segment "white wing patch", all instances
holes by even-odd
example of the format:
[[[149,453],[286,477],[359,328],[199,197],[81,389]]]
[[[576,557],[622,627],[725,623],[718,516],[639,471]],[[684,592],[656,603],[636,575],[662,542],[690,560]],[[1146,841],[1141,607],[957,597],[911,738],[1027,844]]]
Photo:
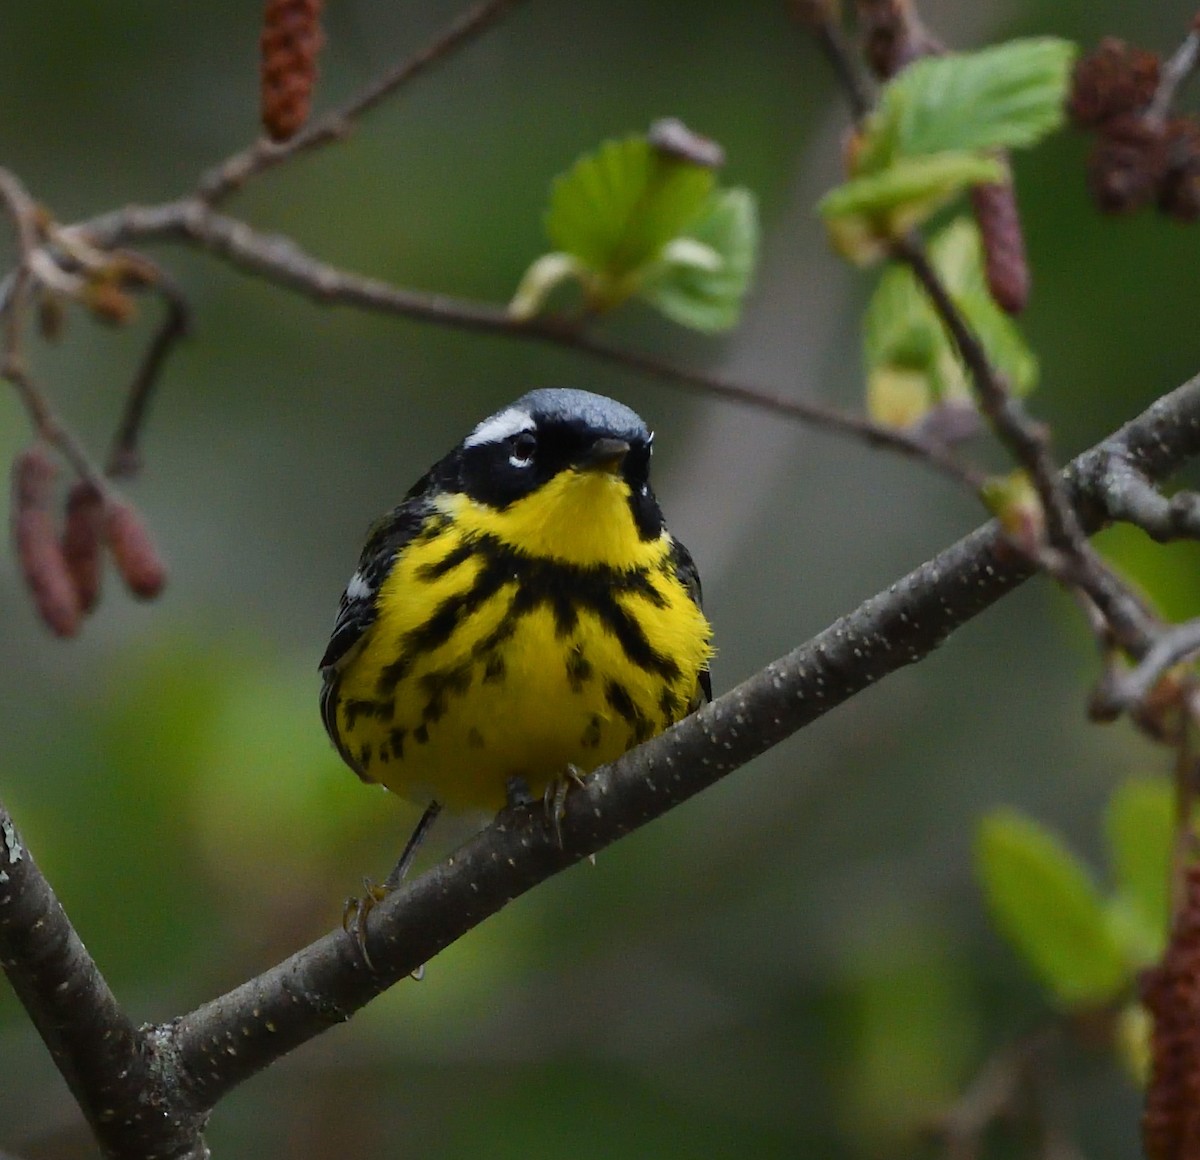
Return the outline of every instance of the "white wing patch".
[[[349,580],[345,590],[345,595],[348,601],[358,601],[370,598],[374,591],[371,585],[365,580],[360,572],[356,571]]]
[[[484,420],[476,426],[464,441],[463,447],[467,448],[488,443],[499,443],[522,432],[535,430],[536,425],[532,417],[525,411],[515,408],[509,408]]]

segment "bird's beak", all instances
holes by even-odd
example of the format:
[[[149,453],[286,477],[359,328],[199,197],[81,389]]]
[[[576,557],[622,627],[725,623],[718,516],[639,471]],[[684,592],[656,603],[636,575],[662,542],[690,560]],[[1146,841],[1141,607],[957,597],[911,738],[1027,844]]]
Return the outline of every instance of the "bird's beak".
[[[575,465],[579,471],[603,471],[619,475],[631,445],[625,440],[609,437],[602,437],[595,440],[589,448],[580,456]]]

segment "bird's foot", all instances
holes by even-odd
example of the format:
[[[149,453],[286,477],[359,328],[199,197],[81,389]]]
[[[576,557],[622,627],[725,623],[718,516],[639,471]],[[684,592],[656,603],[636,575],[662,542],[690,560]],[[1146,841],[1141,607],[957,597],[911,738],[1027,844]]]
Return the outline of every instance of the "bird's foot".
[[[573,764],[568,764],[564,773],[550,782],[547,786],[543,796],[543,806],[546,818],[553,830],[557,846],[561,849],[563,845],[562,822],[565,816],[565,803],[572,787],[584,788],[583,772]]]

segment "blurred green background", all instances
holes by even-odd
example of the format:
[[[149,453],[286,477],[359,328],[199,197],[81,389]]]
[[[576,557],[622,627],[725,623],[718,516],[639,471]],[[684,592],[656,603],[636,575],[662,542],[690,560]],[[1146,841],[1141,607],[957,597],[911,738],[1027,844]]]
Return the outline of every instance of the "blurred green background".
[[[338,924],[343,899],[386,870],[416,816],[410,806],[361,785],[332,754],[318,720],[316,663],[367,525],[479,418],[534,385],[575,385],[620,396],[658,429],[657,493],[700,566],[720,649],[713,682],[725,690],[977,524],[975,503],[919,466],[557,351],[314,305],[179,247],[156,247],[195,305],[196,335],[172,356],[146,439],[147,470],[132,489],[172,566],[169,590],[155,605],[135,605],[112,583],[80,641],[54,642],[34,619],[8,553],[0,562],[0,794],[134,1019],[165,1020],[228,988]],[[246,1085],[218,1108],[208,1137],[217,1157],[913,1157],[936,1154],[922,1130],[993,1052],[1049,1018],[1047,999],[985,920],[970,862],[975,818],[1006,802],[1051,823],[1098,863],[1100,809],[1115,783],[1166,761],[1126,729],[1084,723],[1093,652],[1068,601],[1038,582],[965,629],[924,665],[897,675],[669,817],[523,898],[355,1018]],[[550,178],[599,141],[674,114],[726,146],[725,181],[756,190],[765,226],[761,269],[741,327],[725,340],[701,339],[635,308],[603,328],[612,337],[785,393],[861,405],[857,318],[873,282],[833,259],[811,205],[837,179],[844,113],[823,63],[775,0],[587,4],[524,4],[499,29],[377,111],[350,140],[258,180],[230,208],[337,263],[405,285],[503,301],[544,243],[539,222]],[[173,196],[256,133],[258,5],[7,0],[0,15],[0,157],[62,221]],[[1082,139],[1067,132],[1016,162],[1036,285],[1024,327],[1043,361],[1036,409],[1055,424],[1063,454],[1083,449],[1200,365],[1195,309],[1198,233],[1151,217],[1101,221],[1084,196]],[[1109,32],[1164,50],[1175,45],[1195,5],[1032,0],[1026,3],[922,4],[928,22],[958,47],[1025,32],[1051,32],[1090,45]],[[46,1160],[92,1154],[72,1101],[14,998],[0,987],[0,1146]],[[133,328],[114,333],[73,314],[64,343],[37,353],[36,371],[70,421],[102,450],[155,314],[151,306]],[[438,31],[457,4],[330,3],[318,105],[327,108]],[[1139,1095],[1105,1054],[1066,1053],[1053,1103],[1090,1158],[1136,1155]],[[1127,534],[1112,542],[1181,616],[1197,613],[1196,548],[1152,549]],[[0,461],[28,441],[27,423],[11,394],[0,394]],[[471,828],[440,827],[425,857],[446,854]],[[1029,1154],[999,1138],[994,1156]]]

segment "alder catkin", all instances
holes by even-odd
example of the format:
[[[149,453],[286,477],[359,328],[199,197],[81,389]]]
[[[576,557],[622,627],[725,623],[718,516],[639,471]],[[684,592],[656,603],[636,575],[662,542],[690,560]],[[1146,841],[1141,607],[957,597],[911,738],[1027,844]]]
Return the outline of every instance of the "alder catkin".
[[[78,632],[81,616],[80,600],[65,559],[56,524],[54,496],[58,467],[48,448],[38,442],[20,453],[14,461],[12,473],[12,531],[16,556],[25,582],[43,622],[59,637],[72,637]]]
[[[77,595],[81,612],[85,615],[93,610],[99,599],[102,569],[102,543],[104,528],[104,499],[90,482],[82,480],[75,483],[68,492],[62,549],[66,565]]]
[[[1160,79],[1161,63],[1157,54],[1127,44],[1117,38],[1105,37],[1094,52],[1078,61],[1073,71],[1071,90],[1067,104],[1067,113],[1078,128],[1096,128],[1115,117],[1142,112],[1153,98]]]
[[[1150,1079],[1147,1089],[1142,1124],[1144,1149],[1148,1160],[1191,1160],[1200,1155],[1200,866],[1192,865],[1187,871],[1183,904],[1173,926],[1170,943],[1160,964],[1142,974],[1142,1002],[1153,1018]]]
[[[261,36],[261,96],[263,125],[269,137],[276,142],[286,141],[298,131],[308,119],[317,72],[317,57],[324,40],[321,24],[322,0],[267,0]]]
[[[1030,273],[1014,186],[1008,181],[978,185],[971,188],[971,203],[982,241],[986,281],[992,297],[1005,313],[1018,315],[1027,304],[1030,290]]]
[[[109,500],[104,513],[104,527],[106,539],[116,567],[126,586],[133,595],[143,599],[151,599],[160,593],[166,581],[166,570],[146,526],[135,509],[127,503]]]

